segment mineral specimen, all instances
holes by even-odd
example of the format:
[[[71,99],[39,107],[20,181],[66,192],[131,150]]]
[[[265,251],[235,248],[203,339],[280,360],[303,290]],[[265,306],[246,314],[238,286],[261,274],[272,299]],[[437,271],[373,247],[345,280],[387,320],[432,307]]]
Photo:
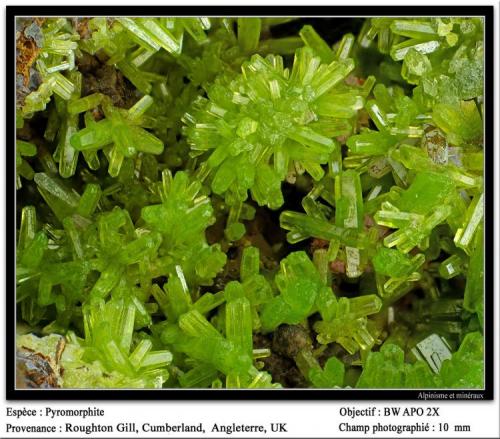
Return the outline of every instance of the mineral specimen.
[[[324,32],[308,18],[127,17],[19,18],[16,36],[16,138],[17,240],[16,269],[17,321],[29,326],[17,339],[18,387],[71,388],[279,388],[285,386],[326,388],[483,388],[485,190],[483,177],[484,63],[482,18],[403,18],[377,17],[346,21],[346,33]]]

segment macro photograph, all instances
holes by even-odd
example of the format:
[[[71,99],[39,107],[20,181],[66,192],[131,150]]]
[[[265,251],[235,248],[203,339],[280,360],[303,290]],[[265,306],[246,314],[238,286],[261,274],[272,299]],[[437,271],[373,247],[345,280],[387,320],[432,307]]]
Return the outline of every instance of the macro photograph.
[[[485,389],[485,220],[485,149],[494,146],[485,140],[485,18],[480,16],[178,16],[96,16],[15,16],[15,50],[15,109],[10,116],[15,127],[15,170],[12,162],[15,291],[12,310],[15,390],[124,389],[233,391],[313,389],[348,392],[382,389]]]

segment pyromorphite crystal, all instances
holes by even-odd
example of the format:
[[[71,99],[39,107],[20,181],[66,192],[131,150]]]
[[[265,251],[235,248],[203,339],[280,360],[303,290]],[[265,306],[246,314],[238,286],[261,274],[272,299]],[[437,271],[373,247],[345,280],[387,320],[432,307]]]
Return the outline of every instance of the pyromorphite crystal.
[[[140,152],[159,154],[163,151],[164,146],[162,141],[152,134],[138,126],[144,123],[141,117],[151,105],[153,101],[150,96],[144,96],[138,103],[126,112],[121,111],[111,106],[104,98],[103,109],[107,118],[95,123],[91,123],[86,127],[72,135],[69,140],[72,147],[80,151],[92,151],[109,145],[109,166],[108,171],[112,177],[118,176],[125,157],[131,157]],[[95,106],[100,103],[95,101]]]
[[[397,141],[394,137],[377,131],[366,130],[361,133],[350,137],[347,142],[349,149],[352,154],[369,155],[384,155]]]
[[[242,65],[242,73],[233,79],[223,76],[210,87],[207,92],[209,99],[200,98],[184,117],[187,126],[185,133],[194,152],[213,151],[206,163],[212,179],[211,188],[216,194],[224,194],[229,205],[234,206],[236,200],[245,201],[248,189],[256,203],[275,209],[283,204],[280,186],[292,166],[301,166],[317,181],[324,173],[320,165],[327,162],[329,156],[338,146],[322,127],[325,122],[340,117],[327,101],[334,100],[344,87],[340,85],[354,67],[352,59],[334,60],[327,64],[322,62],[312,49],[305,48],[297,50],[292,71],[285,69],[282,57],[270,56],[263,58],[257,54]],[[347,117],[354,116],[360,107],[356,100],[350,104],[355,109]],[[361,94],[361,90],[353,87],[348,91],[354,96]]]
[[[382,297],[394,299],[398,297],[399,293],[406,292],[408,286],[408,282],[414,282],[420,280],[421,276],[419,272],[422,265],[425,261],[425,256],[422,254],[418,254],[411,258],[405,254],[398,250],[381,247],[377,252],[373,258],[373,264],[376,274],[378,292]]]
[[[304,252],[297,252],[291,254],[280,263],[280,273],[276,276],[275,281],[280,293],[280,294],[272,299],[264,308],[261,315],[261,320],[263,329],[268,331],[273,329],[282,323],[297,323],[311,314],[318,292],[323,286],[322,280],[313,264]]]
[[[375,340],[368,330],[366,316],[380,312],[382,304],[381,300],[375,295],[369,295],[351,299],[343,298],[337,299],[330,290],[324,289],[318,300],[318,305],[319,311],[323,320],[315,323],[315,329],[318,333],[317,340],[322,344],[327,344],[336,342],[343,346],[349,353],[353,353],[360,349],[367,349],[371,348]]]
[[[36,361],[53,371],[38,382],[68,388],[147,388],[274,389],[282,387],[337,388],[483,388],[485,240],[491,238],[485,224],[487,192],[483,175],[485,156],[483,126],[489,115],[484,89],[484,22],[480,17],[445,17],[344,19],[341,29],[329,17],[317,28],[309,18],[229,17],[22,17],[16,23],[16,127],[15,155],[17,200],[16,302],[18,369],[21,384],[36,382],[26,371]]]
[[[444,386],[448,388],[481,388],[484,384],[484,340],[482,335],[477,332],[473,332],[466,335],[457,352],[455,352],[449,360],[443,363],[440,375]]]
[[[309,372],[309,378],[315,387],[319,388],[323,388],[342,387],[344,380],[344,364],[334,356],[327,361],[323,370],[316,368],[312,368]]]
[[[395,277],[400,277],[405,275],[411,267],[410,258],[396,250],[388,249],[384,247],[381,247],[374,257],[373,260],[374,267],[377,273]]]
[[[215,221],[210,201],[206,196],[200,195],[201,185],[197,180],[191,181],[186,173],[178,172],[174,178],[169,171],[163,171],[162,180],[157,186],[163,203],[156,205],[143,207],[142,218],[153,230],[157,230],[163,236],[163,244],[158,255],[162,258],[157,262],[162,265],[161,270],[173,273],[177,262],[183,268],[187,281],[191,284],[210,284],[213,278],[225,263],[226,257],[220,250],[219,245],[208,246],[205,236],[205,229]]]
[[[439,387],[439,380],[432,373],[425,363],[421,362],[410,364],[404,362],[404,351],[396,345],[388,344],[382,347],[379,352],[370,353],[364,365],[362,373],[357,383],[356,387],[361,388],[369,388],[373,387],[386,388],[403,388],[407,387],[422,388],[430,388]]]
[[[484,239],[482,227],[480,227],[475,238],[475,246],[473,252],[469,261],[469,265],[467,273],[467,281],[464,296],[464,307],[470,311],[478,314],[480,326],[483,326],[484,316],[484,246]]]
[[[399,200],[397,206],[400,210],[425,215],[433,211],[438,207],[447,204],[448,200],[454,189],[454,185],[446,175],[435,173],[419,173],[408,189],[404,191]]]

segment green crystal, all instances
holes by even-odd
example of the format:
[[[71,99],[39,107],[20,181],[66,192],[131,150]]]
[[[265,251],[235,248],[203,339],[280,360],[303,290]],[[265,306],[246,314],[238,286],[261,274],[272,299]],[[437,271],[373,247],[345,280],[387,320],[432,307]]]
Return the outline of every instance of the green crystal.
[[[449,142],[460,145],[469,141],[476,139],[482,135],[482,129],[481,118],[477,108],[473,102],[465,101],[461,101],[458,107],[447,104],[439,104],[435,106],[433,113],[433,118],[438,126],[446,133]]]
[[[119,174],[124,158],[133,156],[140,152],[155,154],[160,154],[164,147],[163,142],[151,133],[134,124],[143,124],[141,117],[144,111],[151,105],[152,101],[149,96],[145,96],[133,107],[126,112],[114,108],[107,103],[104,107],[107,118],[96,123],[91,121],[88,126],[72,135],[69,140],[72,147],[83,152],[94,151],[112,145],[109,155],[109,166],[108,170],[111,176],[115,177]],[[96,107],[98,102],[94,102]]]
[[[412,48],[407,53],[404,58],[404,61],[401,73],[402,75],[409,83],[418,84],[422,76],[428,73],[432,70],[432,66],[427,55],[416,50]]]
[[[422,20],[400,20],[396,19],[390,23],[390,28],[393,33],[411,38],[427,39],[439,35],[432,23],[426,22]]]
[[[20,177],[30,180],[32,180],[35,173],[30,164],[22,157],[25,156],[31,157],[37,155],[37,149],[35,145],[31,143],[23,141],[17,140],[16,143],[16,165],[17,179],[16,186],[18,189],[22,187],[22,182]]]
[[[172,354],[167,351],[151,351],[152,344],[145,340],[140,343],[132,350],[132,340],[136,310],[135,306],[131,303],[123,304],[121,300],[112,300],[106,303],[99,301],[91,303],[88,308],[84,310],[85,340],[83,344],[85,350],[84,357],[87,361],[98,360],[108,370],[115,370],[129,377],[140,376],[141,370],[149,370],[165,380],[169,373],[163,368],[172,361]]]
[[[380,352],[373,352],[369,354],[360,377],[356,386],[358,388],[368,388],[378,386],[381,388],[404,388],[408,387],[423,388],[431,388],[438,387],[438,383],[429,368],[422,362],[418,362],[414,364],[406,364],[404,361],[404,351],[396,345],[388,344],[381,347]]]
[[[361,226],[363,218],[363,201],[359,176],[359,174],[353,171],[346,171],[336,178],[336,223],[338,227],[353,228],[359,229]]]
[[[445,279],[449,279],[458,275],[463,271],[462,262],[461,258],[456,255],[452,255],[440,264],[439,271],[440,275]]]
[[[36,209],[32,206],[27,206],[22,209],[21,220],[19,231],[17,247],[18,251],[23,251],[31,243],[35,236],[37,227]]]
[[[174,260],[184,260],[188,263],[181,264],[182,268],[189,283],[196,282],[204,284],[210,284],[211,280],[225,263],[226,258],[217,245],[208,246],[205,236],[205,229],[214,222],[210,200],[205,196],[197,196],[201,188],[201,184],[197,181],[190,182],[188,176],[182,172],[178,172],[173,178],[171,172],[164,172],[162,182],[157,186],[164,203],[145,207],[142,212],[142,217],[147,224],[162,234],[163,242],[163,247],[160,251],[167,264],[164,268],[172,273],[175,269]],[[191,255],[197,255],[194,261]],[[172,261],[169,265],[168,258]]]
[[[250,356],[245,355],[240,346],[224,338],[205,318],[195,311],[190,311],[179,318],[179,325],[181,329],[189,338],[180,341],[178,348],[188,353],[196,359],[210,363],[217,369],[227,375],[233,371],[239,374],[246,374],[251,366],[251,361]]]
[[[371,353],[368,357],[364,366],[363,371],[357,383],[357,388],[362,388],[371,387],[375,384],[383,388],[400,388],[404,387],[404,373],[403,369],[404,357],[404,352],[398,347],[394,345],[384,345],[378,353]]]
[[[483,194],[475,197],[468,207],[464,224],[462,227],[458,229],[454,238],[455,244],[466,252],[470,254],[471,250],[470,250],[474,235],[479,228],[483,218],[484,204]]]
[[[260,270],[259,251],[256,247],[246,247],[243,252],[241,263],[241,270],[240,268],[242,282],[248,279],[252,276],[258,274]]]
[[[327,361],[323,370],[318,369],[314,368],[310,370],[309,374],[309,378],[315,387],[319,388],[323,388],[342,387],[344,380],[344,366],[342,362],[336,358],[332,357]]]
[[[419,173],[411,185],[402,195],[396,205],[400,210],[425,215],[432,211],[437,207],[446,204],[448,198],[453,192],[454,186],[446,176],[441,174],[427,173]]]
[[[382,247],[373,258],[373,262],[376,272],[384,275],[396,277],[404,276],[412,266],[410,258],[396,250],[393,250]]]
[[[37,173],[34,177],[35,182],[41,195],[57,217],[60,220],[74,212],[78,206],[80,196],[74,191],[65,186],[57,177],[53,177],[45,173]]]
[[[311,314],[319,289],[321,289],[323,284],[320,276],[313,264],[304,252],[296,252],[291,254],[280,262],[280,273],[276,276],[275,281],[277,286],[280,291],[280,295],[276,296],[268,303],[264,307],[260,317],[263,329],[266,331],[272,330],[282,323],[294,324],[299,322]]]
[[[370,155],[384,155],[396,143],[396,139],[383,133],[375,131],[367,130],[358,135],[352,136],[348,139],[347,144],[350,150],[353,154]]]
[[[238,18],[238,42],[240,46],[243,51],[248,52],[257,49],[259,43],[261,28],[261,18]]]
[[[440,374],[443,381],[443,385],[449,388],[482,388],[484,384],[484,366],[483,357],[484,343],[483,336],[477,332],[473,332],[466,335],[457,352],[453,353],[452,358],[443,363]]]
[[[228,340],[232,342],[244,352],[250,355],[252,352],[253,345],[252,338],[252,322],[250,304],[249,300],[244,297],[228,300],[226,307],[226,335]]]
[[[315,53],[320,56],[322,62],[329,63],[333,61],[334,57],[334,53],[325,41],[320,37],[312,26],[306,25],[300,30],[299,34],[306,45],[314,50]]]
[[[470,258],[467,274],[467,281],[464,296],[464,307],[470,311],[478,314],[479,320],[482,327],[484,319],[483,312],[484,314],[484,257],[483,228],[480,226],[475,238],[475,246]]]
[[[373,295],[362,296],[351,299],[343,298],[337,299],[331,290],[325,288],[320,294],[317,300],[319,311],[323,319],[315,324],[315,329],[318,333],[317,340],[322,344],[328,344],[334,342],[341,344],[350,354],[354,353],[360,349],[368,349],[372,347],[375,340],[368,330],[366,316],[378,313],[382,306],[382,302],[377,296]]]
[[[289,164],[294,161],[302,164],[307,171],[317,179],[324,173],[316,163],[325,163],[335,146],[332,140],[308,126],[315,118],[315,112],[339,115],[318,100],[323,95],[328,96],[337,94],[335,87],[353,68],[352,60],[333,61],[329,65],[323,64],[310,48],[297,51],[293,68],[289,76],[283,65],[282,58],[272,56],[265,58],[255,55],[241,67],[243,74],[231,83],[223,83],[224,79],[215,82],[208,92],[210,100],[200,99],[196,102],[193,113],[188,113],[183,117],[188,126],[185,132],[194,151],[210,151],[217,145],[207,162],[214,174],[211,186],[214,192],[225,195],[228,201],[234,197],[244,200],[246,191],[250,189],[253,198],[261,205],[277,208],[284,202],[280,196],[280,183],[285,177]],[[234,132],[242,140],[226,141],[229,132]],[[266,164],[271,157],[275,157],[273,167]],[[353,113],[360,107],[353,101]],[[249,168],[248,164],[254,164],[254,169]],[[294,121],[302,121],[296,127]],[[226,92],[229,86],[231,96]]]

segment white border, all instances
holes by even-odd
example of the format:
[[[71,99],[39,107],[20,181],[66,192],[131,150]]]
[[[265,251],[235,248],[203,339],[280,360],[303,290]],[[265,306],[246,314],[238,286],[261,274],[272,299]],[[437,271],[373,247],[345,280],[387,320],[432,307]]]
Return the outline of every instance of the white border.
[[[288,422],[289,433],[279,437],[359,437],[361,433],[343,434],[336,429],[337,423],[349,420],[340,418],[338,410],[341,406],[354,408],[396,406],[404,407],[409,406],[416,407],[441,406],[441,421],[451,423],[471,423],[472,429],[471,434],[450,432],[440,437],[500,437],[499,414],[499,344],[499,316],[498,307],[499,273],[494,266],[495,309],[494,313],[495,355],[494,388],[495,402],[470,402],[448,403],[440,401],[426,402],[414,401],[408,403],[396,402],[378,402],[306,401],[246,402],[242,401],[202,402],[159,401],[153,402],[101,402],[94,404],[87,402],[10,402],[5,402],[5,337],[0,337],[0,393],[0,436],[5,437],[5,419],[6,407],[42,408],[48,406],[55,408],[82,408],[98,406],[106,410],[107,420],[101,423],[134,422],[139,424],[148,420],[152,422],[189,423],[204,421],[209,424],[215,420],[223,423],[242,422],[251,423]],[[498,39],[498,4],[493,0],[477,2],[476,4],[495,6],[494,23],[495,45],[495,64],[494,73],[496,84],[494,108],[496,122],[499,114]],[[224,0],[186,0],[172,4],[193,5],[271,5],[269,1],[257,0],[228,1]],[[499,219],[499,160],[498,135],[496,131],[493,145],[485,147],[495,147],[495,217]],[[2,148],[0,188],[0,206],[5,210],[5,150],[9,145]],[[5,214],[11,214],[4,211],[0,218],[0,246],[5,250]],[[494,224],[496,240],[494,244],[495,260],[498,261],[499,249],[499,220]],[[3,96],[11,90],[5,90],[5,55],[1,61],[1,77]],[[273,0],[272,5],[303,5],[307,3],[291,0],[285,1]],[[440,5],[470,5],[474,2],[440,0]],[[107,0],[106,5],[138,5],[137,1],[115,1]],[[1,130],[5,140],[5,105],[3,102],[0,118]],[[348,6],[357,5],[362,6],[371,3],[352,0],[334,4]],[[5,9],[3,9],[1,23],[3,47],[5,47]],[[35,2],[9,1],[2,0],[2,5],[29,5]],[[398,435],[398,437],[439,437],[436,431],[423,435]],[[405,2],[390,0],[374,2],[378,4],[398,6]],[[0,273],[0,282],[4,299],[6,280],[4,269]],[[308,5],[331,6],[333,1],[316,0]],[[5,328],[5,310],[2,305],[0,332]],[[69,1],[57,0],[45,4],[67,6]],[[433,0],[419,0],[418,5],[437,5]],[[148,5],[167,6],[165,1],[148,1]],[[103,1],[87,0],[84,5],[102,5]],[[0,260],[1,268],[6,266],[6,256],[3,250]],[[20,434],[7,437],[44,437],[36,434],[24,435]],[[54,437],[79,437],[66,433],[50,435]],[[41,423],[48,423],[47,418],[36,418]],[[69,419],[58,419],[57,423],[71,422]],[[90,423],[93,419],[86,419],[78,424]],[[408,419],[399,418],[398,423],[408,422]],[[141,437],[158,437],[166,435],[150,436],[142,433]],[[109,437],[98,434],[84,437]],[[362,422],[367,424],[370,420],[365,418]]]

